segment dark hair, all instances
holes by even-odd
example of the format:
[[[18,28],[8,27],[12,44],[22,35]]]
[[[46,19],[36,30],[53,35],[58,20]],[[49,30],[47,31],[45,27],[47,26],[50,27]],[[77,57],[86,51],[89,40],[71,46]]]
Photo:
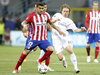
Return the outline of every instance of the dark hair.
[[[63,4],[60,8],[60,14],[62,12],[63,8],[68,8],[69,10],[69,14],[71,10],[71,9],[69,5],[65,4]]]
[[[36,7],[40,6],[44,6],[44,3],[42,2],[36,2]]]
[[[47,5],[46,2],[43,2],[44,5]]]

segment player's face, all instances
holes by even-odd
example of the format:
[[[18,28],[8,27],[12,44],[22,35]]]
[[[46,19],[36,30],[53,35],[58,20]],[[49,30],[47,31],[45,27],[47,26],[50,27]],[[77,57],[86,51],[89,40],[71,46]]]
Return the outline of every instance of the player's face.
[[[36,11],[40,16],[42,14],[44,10],[44,6],[39,6],[37,8],[36,6]]]
[[[62,14],[64,17],[68,17],[69,13],[69,9],[67,8],[63,8],[62,13]]]
[[[48,11],[47,10],[47,5],[44,5],[44,12]]]
[[[93,3],[93,8],[96,12],[98,9],[98,3]]]

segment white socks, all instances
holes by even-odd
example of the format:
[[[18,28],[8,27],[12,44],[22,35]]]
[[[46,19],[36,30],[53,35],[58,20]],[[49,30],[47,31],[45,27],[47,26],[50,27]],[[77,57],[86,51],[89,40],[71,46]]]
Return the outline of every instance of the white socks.
[[[43,50],[41,50],[39,58],[40,59],[45,53]]]
[[[70,56],[71,61],[74,66],[75,69],[79,68],[77,66],[77,61],[76,57],[74,53],[73,52]]]
[[[63,56],[62,61],[65,61],[65,56]]]

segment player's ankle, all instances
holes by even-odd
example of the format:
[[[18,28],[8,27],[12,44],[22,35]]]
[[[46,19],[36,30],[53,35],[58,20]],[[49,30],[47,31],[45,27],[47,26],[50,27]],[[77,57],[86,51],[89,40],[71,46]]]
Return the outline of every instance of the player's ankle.
[[[14,68],[15,71],[18,71],[18,68]]]
[[[41,65],[42,61],[41,63],[40,58],[38,61]]]

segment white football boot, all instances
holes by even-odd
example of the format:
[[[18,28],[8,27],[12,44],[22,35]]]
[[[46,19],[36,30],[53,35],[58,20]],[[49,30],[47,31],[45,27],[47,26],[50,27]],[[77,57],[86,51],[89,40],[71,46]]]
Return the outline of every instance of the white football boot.
[[[81,71],[77,68],[75,68],[76,73],[79,73]]]
[[[14,74],[18,73],[18,70],[14,69],[12,73]]]
[[[87,56],[87,62],[89,63],[91,60],[91,56]]]
[[[94,59],[94,63],[98,63],[100,62],[96,59]]]
[[[67,68],[67,62],[64,60],[62,61],[63,63],[64,68]]]

